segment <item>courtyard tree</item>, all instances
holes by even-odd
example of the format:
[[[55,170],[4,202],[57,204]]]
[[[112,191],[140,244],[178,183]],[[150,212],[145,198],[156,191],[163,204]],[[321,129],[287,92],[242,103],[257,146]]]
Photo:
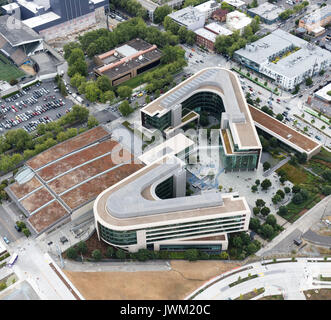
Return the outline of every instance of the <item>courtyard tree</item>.
[[[272,201],[275,205],[276,204],[282,200],[281,196],[278,194],[276,194],[273,198],[272,196]]]
[[[293,196],[292,200],[294,204],[301,204],[304,200],[300,192],[298,193],[297,193]]]
[[[260,184],[260,180],[258,178],[256,181],[255,179],[255,183],[258,187]]]
[[[257,218],[251,218],[250,220],[249,227],[251,230],[256,231],[260,228],[261,224],[260,225],[260,220]]]
[[[294,185],[292,188],[292,193],[296,193],[300,192],[301,188],[299,185]]]
[[[277,190],[276,194],[278,194],[283,200],[285,198],[285,194],[283,190],[279,189],[280,190]]]
[[[270,209],[267,207],[263,207],[261,210],[261,214],[264,216],[266,216],[270,213]]]
[[[252,192],[255,193],[258,189],[257,185],[253,185],[251,188]]]
[[[269,162],[267,162],[267,161],[263,163],[263,167],[264,171],[265,171],[269,170],[271,166]]]
[[[261,209],[259,208],[261,207],[254,207],[253,210],[254,215],[258,215],[259,214]]]
[[[270,180],[268,179],[266,179],[262,181],[261,186],[263,190],[267,190],[270,186],[271,187],[272,184]]]
[[[261,230],[262,235],[267,238],[270,239],[273,235],[274,234],[274,230],[272,226],[266,223],[267,224],[262,225]]]
[[[286,194],[290,193],[291,191],[292,190],[288,187],[285,187],[284,190]]]
[[[261,207],[265,206],[265,201],[261,199],[257,199],[255,203],[257,207]]]
[[[270,214],[267,216],[266,223],[274,227],[276,226],[277,222],[277,221],[274,215]]]

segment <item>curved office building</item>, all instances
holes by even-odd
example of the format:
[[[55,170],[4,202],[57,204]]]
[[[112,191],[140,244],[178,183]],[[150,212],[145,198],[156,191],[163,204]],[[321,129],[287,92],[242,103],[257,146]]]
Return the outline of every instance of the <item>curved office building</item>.
[[[142,126],[145,132],[151,135],[157,130],[160,130],[166,138],[174,136],[189,123],[199,118],[201,112],[205,111],[220,121],[220,137],[222,142],[220,149],[223,165],[226,171],[251,170],[256,169],[259,163],[262,148],[244,95],[239,82],[235,74],[231,71],[226,69],[216,67],[202,70],[148,105],[141,110],[141,118]]]
[[[197,248],[209,252],[217,252],[228,249],[228,233],[248,230],[250,215],[250,209],[245,199],[235,194],[223,194],[215,190],[202,191],[199,195],[186,197],[186,168],[185,159],[195,144],[178,130],[187,124],[199,118],[199,113],[204,110],[213,115],[221,121],[220,137],[222,143],[220,151],[228,170],[253,170],[257,168],[262,148],[246,102],[238,80],[231,71],[220,68],[208,68],[199,72],[151,103],[141,110],[142,126],[151,133],[158,128],[168,139],[164,143],[143,154],[139,159],[145,166],[135,173],[107,189],[99,195],[94,204],[95,223],[99,239],[105,242],[132,252],[145,248],[156,250],[182,250],[190,248]]]

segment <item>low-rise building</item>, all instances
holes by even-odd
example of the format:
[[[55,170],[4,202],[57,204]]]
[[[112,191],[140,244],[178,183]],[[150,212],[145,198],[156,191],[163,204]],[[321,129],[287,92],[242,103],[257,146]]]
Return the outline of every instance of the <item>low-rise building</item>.
[[[253,17],[257,15],[263,23],[269,24],[273,24],[279,20],[279,14],[286,10],[283,6],[278,6],[268,2],[264,2],[266,3],[261,4],[257,7],[248,9],[247,12],[249,15]]]
[[[227,9],[223,9],[219,8],[217,9],[212,13],[211,18],[220,22],[224,22],[226,21],[226,17],[229,12]]]
[[[100,76],[105,75],[109,77],[113,86],[115,86],[132,78],[154,67],[160,63],[162,52],[158,49],[156,45],[152,45],[141,39],[133,39],[125,44],[105,53],[94,57],[94,61],[97,66],[94,70],[96,76]]]
[[[224,0],[222,1],[228,4],[237,9],[244,10],[246,7],[246,3],[244,1],[238,0]]]
[[[197,9],[197,10],[205,15],[205,20],[209,19],[212,15],[214,11],[215,12],[219,6],[219,3],[215,0],[211,0],[194,7]]]
[[[326,103],[331,104],[331,84],[330,82],[329,84],[325,86],[321,89],[314,93],[314,97],[315,97],[323,101],[324,102],[328,102]],[[328,94],[329,92],[330,94]]]
[[[319,28],[319,32],[317,32],[318,35],[323,33],[321,27],[323,27],[331,23],[331,5],[329,4],[305,16],[299,20],[299,27],[301,27],[305,28],[308,32],[312,32],[317,28]]]
[[[205,13],[201,12],[194,7],[190,6],[187,7],[182,9],[171,13],[168,16],[181,26],[183,26],[190,30],[194,31],[195,30],[203,27],[205,23]]]
[[[232,31],[239,31],[241,35],[243,31],[246,26],[250,25],[250,24],[252,21],[252,19],[246,15],[246,14],[236,10],[235,11],[228,13],[226,19],[226,27]]]
[[[331,54],[330,52],[304,40],[280,29],[277,29],[272,33],[241,49],[237,50],[234,54],[234,59],[251,69],[266,76],[275,81],[276,84],[287,90],[292,90],[297,85],[303,82],[306,78],[311,77],[317,74],[322,70],[328,70],[331,64]]]

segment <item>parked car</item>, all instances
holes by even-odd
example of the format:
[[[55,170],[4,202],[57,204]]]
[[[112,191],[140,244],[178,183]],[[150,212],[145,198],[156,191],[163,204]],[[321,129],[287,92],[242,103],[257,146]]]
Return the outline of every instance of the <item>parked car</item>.
[[[10,243],[9,239],[5,236],[4,235],[3,239],[7,245],[8,244]]]

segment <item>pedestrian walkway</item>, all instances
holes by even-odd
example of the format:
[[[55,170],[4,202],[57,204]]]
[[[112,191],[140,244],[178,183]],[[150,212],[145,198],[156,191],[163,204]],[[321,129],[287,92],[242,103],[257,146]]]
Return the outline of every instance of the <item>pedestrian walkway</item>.
[[[288,162],[291,158],[289,156],[287,157],[286,158],[282,160],[273,167],[263,173],[263,176],[266,177],[270,176],[271,174],[280,168]]]

